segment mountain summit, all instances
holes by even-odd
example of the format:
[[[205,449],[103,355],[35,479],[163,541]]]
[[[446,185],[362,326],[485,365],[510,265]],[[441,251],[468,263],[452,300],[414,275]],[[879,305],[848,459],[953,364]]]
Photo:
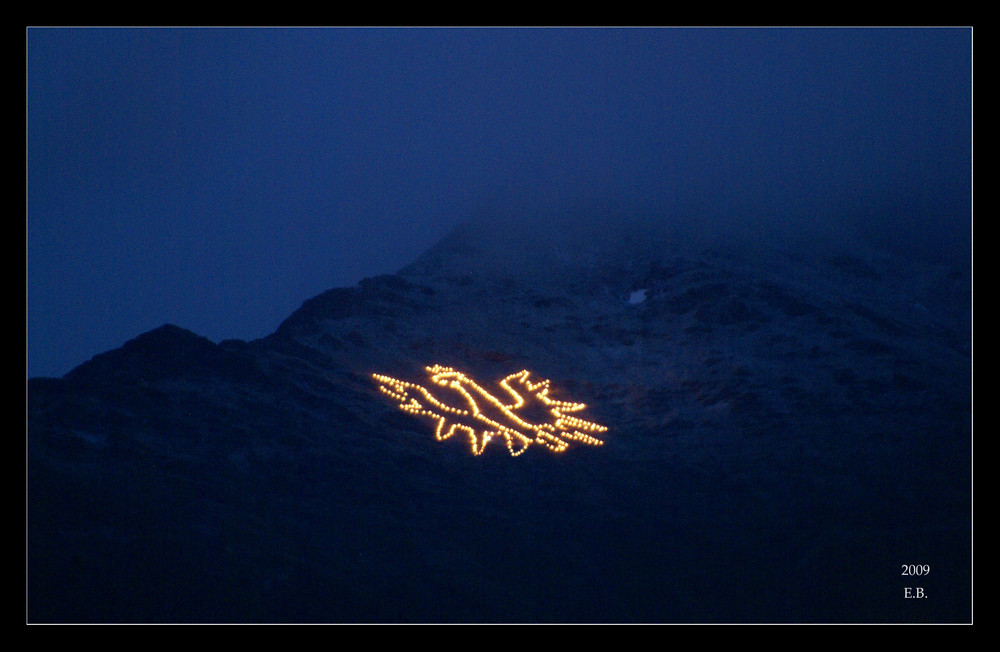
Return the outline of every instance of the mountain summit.
[[[262,340],[213,342],[173,325],[162,326],[93,359],[60,378],[28,381],[28,620],[32,622],[969,622],[971,618],[971,270],[872,248],[712,241],[611,219],[595,222],[542,218],[500,224],[481,220],[464,225],[403,270],[314,296]]]

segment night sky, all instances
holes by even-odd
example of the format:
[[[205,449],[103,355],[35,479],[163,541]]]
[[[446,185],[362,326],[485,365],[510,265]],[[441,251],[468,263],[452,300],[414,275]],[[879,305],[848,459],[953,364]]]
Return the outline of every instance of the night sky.
[[[364,277],[397,271],[470,216],[535,213],[604,202],[666,220],[711,220],[715,228],[751,214],[790,233],[817,227],[859,229],[888,242],[912,242],[920,252],[948,256],[966,254],[971,228],[971,29],[49,29],[26,30],[27,376],[61,376],[80,363],[164,323],[173,323],[214,340],[263,338],[305,300],[331,287],[353,285]]]

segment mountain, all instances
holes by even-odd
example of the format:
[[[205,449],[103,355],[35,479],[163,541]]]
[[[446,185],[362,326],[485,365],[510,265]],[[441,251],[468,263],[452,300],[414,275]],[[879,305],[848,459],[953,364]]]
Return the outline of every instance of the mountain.
[[[62,378],[32,378],[27,385],[27,616],[29,622],[962,622],[971,621],[971,268],[869,247],[764,238],[707,238],[619,221],[532,218],[511,223],[469,222],[401,271],[328,291],[306,302],[265,339],[215,342],[166,324],[82,365]]]

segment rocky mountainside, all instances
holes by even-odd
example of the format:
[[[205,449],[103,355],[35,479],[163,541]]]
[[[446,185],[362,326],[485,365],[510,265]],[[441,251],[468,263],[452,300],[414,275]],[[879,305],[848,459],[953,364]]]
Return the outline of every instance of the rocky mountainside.
[[[86,363],[59,379],[28,380],[27,608],[29,622],[963,622],[971,619],[971,272],[967,265],[924,261],[873,249],[699,240],[612,224],[535,223],[509,225],[468,223],[400,272],[326,292],[308,301],[264,340],[213,342],[176,326],[164,325]],[[462,410],[462,389],[435,385],[427,369],[436,365],[461,372],[464,386],[504,400],[513,397],[496,382],[524,369],[531,372],[531,399],[587,404],[573,414],[608,429],[592,432],[602,445],[572,439],[562,453],[534,441],[514,458],[494,424],[513,416],[511,405],[465,419],[451,437],[436,439],[435,422],[445,409]],[[403,382],[412,396],[398,401],[372,373]],[[557,434],[544,409],[524,418]],[[427,403],[444,389],[460,400],[440,408]],[[930,574],[902,576],[908,565],[927,565]],[[478,456],[469,443],[493,430]],[[415,395],[424,412],[397,408]]]

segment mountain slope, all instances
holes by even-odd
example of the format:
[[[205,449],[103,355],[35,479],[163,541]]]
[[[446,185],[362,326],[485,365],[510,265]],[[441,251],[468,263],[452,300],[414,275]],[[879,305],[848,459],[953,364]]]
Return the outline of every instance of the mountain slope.
[[[964,622],[970,620],[971,303],[969,269],[872,251],[699,242],[610,222],[581,225],[536,220],[507,226],[471,222],[403,270],[315,296],[262,341],[214,343],[175,326],[163,326],[79,367],[61,379],[31,379],[28,385],[28,618],[32,621],[370,622]],[[429,365],[454,367],[486,387],[522,368],[549,380],[553,399],[587,403],[585,417],[608,427],[602,446],[572,445],[561,455],[535,445],[516,458],[497,440],[475,457],[460,436],[436,442],[432,422],[397,409],[372,377],[373,372],[426,385]],[[930,564],[933,574],[917,579],[900,576],[903,564]],[[921,586],[929,599],[903,599],[906,586]]]

